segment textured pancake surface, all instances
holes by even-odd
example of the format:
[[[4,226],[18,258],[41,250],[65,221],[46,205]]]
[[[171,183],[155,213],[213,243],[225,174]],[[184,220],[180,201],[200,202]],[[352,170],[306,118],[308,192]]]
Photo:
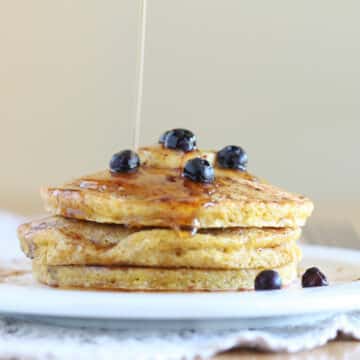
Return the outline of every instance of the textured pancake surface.
[[[267,183],[245,172],[215,168],[215,180],[213,184],[196,183],[182,177],[182,167],[176,167],[192,154],[155,148],[138,151],[145,162],[136,172],[116,175],[104,171],[77,179],[60,187],[45,187],[41,192],[46,208],[51,214],[103,223],[122,224],[137,226],[218,228],[229,227],[295,227],[302,226],[313,211],[313,203],[303,196],[289,193]],[[162,168],[158,167],[162,157],[167,158]],[[210,159],[211,152],[206,152],[205,156]]]
[[[189,232],[158,228],[130,229],[120,225],[99,224],[76,220],[72,220],[59,217],[52,217],[21,225],[18,231],[22,249],[27,256],[47,265],[124,265],[141,266],[228,269],[236,269],[278,267],[300,258],[300,251],[295,242],[300,236],[300,230],[287,228],[280,229],[274,228],[238,228],[218,230],[204,230],[193,235]]]
[[[33,261],[33,272],[35,277],[41,282],[51,286],[55,286],[63,288],[82,288],[107,289],[133,291],[215,291],[238,290],[250,290],[254,288],[254,281],[257,274],[263,269],[251,270],[204,270],[182,269],[165,269],[133,267],[109,267],[87,266],[50,266]],[[278,271],[282,279],[283,287],[290,284],[297,278],[297,262],[293,262],[273,270]]]

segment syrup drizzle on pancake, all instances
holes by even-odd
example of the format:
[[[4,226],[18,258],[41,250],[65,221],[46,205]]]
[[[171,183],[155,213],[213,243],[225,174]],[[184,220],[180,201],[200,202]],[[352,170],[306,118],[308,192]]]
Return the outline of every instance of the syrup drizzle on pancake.
[[[164,169],[142,166],[137,172],[121,174],[115,174],[108,172],[102,173],[81,179],[72,183],[70,187],[96,191],[103,193],[138,199],[148,203],[151,207],[154,203],[165,202],[173,208],[178,209],[176,219],[171,212],[166,213],[160,212],[156,215],[171,228],[178,231],[188,228],[189,232],[195,234],[199,225],[197,214],[200,208],[212,206],[215,202],[214,195],[218,195],[218,189],[230,183],[234,183],[240,179],[245,180],[254,180],[254,177],[246,172],[242,173],[237,172],[237,176],[235,178],[231,176],[220,176],[211,184],[204,184],[191,181],[181,176],[182,169]],[[216,201],[221,201],[222,199],[216,196]],[[127,224],[131,226],[132,220]],[[180,219],[178,213],[182,214]],[[135,218],[133,223],[137,223]]]
[[[143,167],[136,172],[128,174],[111,174],[105,178],[84,178],[77,184],[80,188],[109,193],[117,193],[121,196],[127,196],[140,198],[151,206],[154,202],[167,202],[173,207],[181,207],[183,211],[181,219],[175,219],[171,213],[159,213],[158,215],[162,220],[166,220],[171,228],[180,231],[179,224],[190,227],[192,232],[196,232],[193,228],[198,228],[197,211],[200,207],[213,205],[211,195],[215,193],[221,182],[216,182],[212,184],[201,184],[190,181],[182,177],[179,169],[169,169],[147,168]]]

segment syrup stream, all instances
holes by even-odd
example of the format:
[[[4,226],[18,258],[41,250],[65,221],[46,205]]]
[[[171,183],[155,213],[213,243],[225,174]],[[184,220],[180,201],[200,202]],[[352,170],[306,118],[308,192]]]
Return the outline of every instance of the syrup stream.
[[[135,152],[138,149],[140,140],[140,128],[142,111],[143,91],[144,65],[145,46],[146,34],[147,10],[147,0],[141,0],[140,7],[139,23],[138,40],[137,58],[136,81],[136,87],[135,110],[135,115],[133,131],[133,144]]]

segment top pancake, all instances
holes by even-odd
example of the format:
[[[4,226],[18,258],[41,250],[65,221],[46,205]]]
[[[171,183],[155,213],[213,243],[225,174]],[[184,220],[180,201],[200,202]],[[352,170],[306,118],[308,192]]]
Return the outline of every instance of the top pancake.
[[[215,164],[216,153],[195,151],[188,153],[166,149],[157,146],[140,149],[141,166],[136,172],[125,174],[111,174],[108,170],[80,178],[61,186],[42,188],[42,195],[47,211],[57,215],[103,223],[124,224],[132,226],[183,227],[210,228],[235,227],[293,227],[302,226],[313,210],[313,205],[311,201],[300,195],[291,194],[260,180],[246,172],[220,169]],[[215,181],[211,184],[196,183],[182,177],[182,169],[187,160],[199,156],[208,159],[215,167]]]

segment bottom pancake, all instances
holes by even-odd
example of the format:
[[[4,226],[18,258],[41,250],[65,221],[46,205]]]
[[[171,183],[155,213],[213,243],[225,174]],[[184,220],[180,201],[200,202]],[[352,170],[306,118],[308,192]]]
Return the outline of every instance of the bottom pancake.
[[[92,266],[51,266],[35,261],[33,263],[33,272],[35,277],[41,282],[54,287],[69,288],[106,289],[112,290],[133,291],[223,291],[252,290],[254,287],[254,281],[257,275],[263,269],[219,270],[177,269],[168,269],[137,267],[114,267]],[[298,263],[295,261],[281,267],[273,269],[278,272],[282,280],[283,286],[291,284],[297,277],[297,269]]]

